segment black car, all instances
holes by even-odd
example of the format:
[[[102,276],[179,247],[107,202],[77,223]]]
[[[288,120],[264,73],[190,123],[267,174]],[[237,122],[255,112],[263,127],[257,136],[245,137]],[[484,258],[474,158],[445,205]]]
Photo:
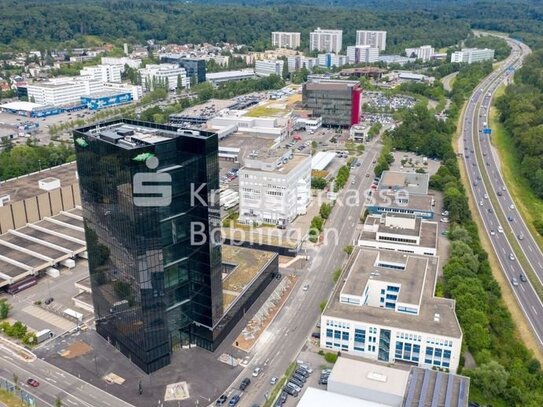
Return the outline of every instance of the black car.
[[[297,397],[298,395],[298,391],[288,386],[284,386],[283,391],[290,395],[294,397]]]
[[[287,392],[283,391],[282,391],[279,397],[279,401],[281,401],[281,404],[284,404],[286,401],[288,397],[288,396]]]
[[[301,382],[301,383],[305,383],[307,378],[302,375],[295,373],[294,373],[291,378],[291,379],[293,378]]]
[[[251,382],[249,378],[244,378],[240,384],[239,387],[239,389],[243,391],[249,386]]]
[[[54,298],[52,297],[50,297],[46,299],[45,298],[44,302],[47,306],[48,305],[54,301]]]
[[[304,386],[304,383],[296,378],[297,377],[292,376],[289,381],[301,388],[302,387]]]
[[[522,282],[527,282],[527,280],[524,274],[520,274],[519,277],[519,278],[521,281]]]
[[[223,394],[217,399],[216,404],[216,405],[221,406],[225,404],[227,400],[227,396]]]
[[[302,376],[306,378],[310,375],[309,374],[306,370],[302,368],[298,368],[294,373]]]

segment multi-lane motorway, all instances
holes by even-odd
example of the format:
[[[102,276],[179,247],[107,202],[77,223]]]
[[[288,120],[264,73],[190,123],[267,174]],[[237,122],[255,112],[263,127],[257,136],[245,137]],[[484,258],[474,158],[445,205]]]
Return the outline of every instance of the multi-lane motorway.
[[[543,280],[543,254],[536,243],[518,211],[502,177],[497,156],[490,143],[491,135],[485,134],[490,106],[494,92],[517,69],[522,65],[523,59],[531,52],[527,46],[515,40],[506,39],[512,48],[512,54],[490,75],[476,88],[466,108],[462,123],[462,136],[459,141],[472,192],[481,218],[502,269],[507,277],[516,298],[540,345],[543,346],[543,305],[532,284],[541,284]],[[518,245],[534,273],[529,273],[522,266],[512,245]],[[531,282],[528,277],[528,273],[536,276]]]

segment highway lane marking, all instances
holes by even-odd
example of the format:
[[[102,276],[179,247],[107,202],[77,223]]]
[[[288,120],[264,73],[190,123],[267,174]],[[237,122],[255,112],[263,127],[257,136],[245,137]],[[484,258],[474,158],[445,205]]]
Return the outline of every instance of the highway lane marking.
[[[6,355],[3,355],[4,358],[8,360],[13,361],[14,359]]]
[[[57,383],[54,379],[47,377],[44,379],[54,383]]]
[[[538,314],[534,306],[532,304],[532,307],[531,305],[533,311],[537,316]]]
[[[66,401],[74,405],[77,405],[77,403],[69,399],[66,399]]]
[[[526,291],[523,285],[520,285],[521,288],[523,292],[527,292]]]
[[[529,251],[533,253],[533,250],[531,246],[528,246],[528,249],[531,250]]]

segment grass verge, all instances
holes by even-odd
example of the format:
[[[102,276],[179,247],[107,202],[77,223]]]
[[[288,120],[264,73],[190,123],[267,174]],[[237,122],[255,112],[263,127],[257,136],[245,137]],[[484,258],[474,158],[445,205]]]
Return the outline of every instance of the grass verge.
[[[26,404],[22,403],[21,399],[18,398],[12,394],[4,390],[0,390],[0,403],[4,404],[8,407],[19,407]]]
[[[286,383],[287,379],[292,375],[296,368],[296,362],[292,362],[287,369],[285,373],[278,381],[271,393],[268,399],[264,405],[264,407],[272,407],[280,393]]]

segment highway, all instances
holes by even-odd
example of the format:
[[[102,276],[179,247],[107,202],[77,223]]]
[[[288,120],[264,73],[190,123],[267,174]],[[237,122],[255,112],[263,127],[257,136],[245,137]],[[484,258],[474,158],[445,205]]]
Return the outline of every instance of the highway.
[[[543,304],[537,294],[532,283],[542,284],[543,280],[543,254],[534,240],[515,205],[501,175],[498,158],[490,143],[490,136],[484,133],[488,114],[494,92],[512,73],[511,67],[515,70],[522,66],[522,61],[531,52],[527,46],[512,39],[506,39],[512,48],[512,53],[504,62],[475,89],[466,107],[462,123],[462,136],[459,140],[460,148],[463,153],[465,166],[468,176],[472,193],[485,229],[502,269],[525,316],[541,346],[543,346]],[[531,281],[522,266],[511,244],[517,242],[528,263],[533,270],[538,281]]]
[[[366,150],[360,159],[361,165],[351,170],[351,175],[346,186],[338,195],[338,200],[326,225],[325,230],[337,231],[337,237],[331,232],[328,240],[318,247],[305,249],[311,260],[310,266],[299,273],[300,277],[289,299],[275,320],[257,343],[251,354],[255,356],[225,394],[232,395],[240,392],[236,390],[243,377],[250,377],[252,383],[242,395],[239,406],[264,405],[266,392],[270,392],[274,388],[269,383],[271,376],[281,377],[287,368],[296,358],[320,319],[320,303],[328,299],[334,288],[332,274],[335,269],[342,266],[347,257],[343,250],[346,245],[353,244],[359,219],[361,215],[366,191],[373,180],[373,160],[377,159],[382,146],[378,142],[374,141],[366,146]],[[256,366],[263,368],[262,372],[257,378],[251,377],[251,373]],[[358,205],[347,205],[357,193],[360,197]],[[303,286],[309,283],[309,289],[303,292]],[[372,176],[366,177],[366,172]]]

